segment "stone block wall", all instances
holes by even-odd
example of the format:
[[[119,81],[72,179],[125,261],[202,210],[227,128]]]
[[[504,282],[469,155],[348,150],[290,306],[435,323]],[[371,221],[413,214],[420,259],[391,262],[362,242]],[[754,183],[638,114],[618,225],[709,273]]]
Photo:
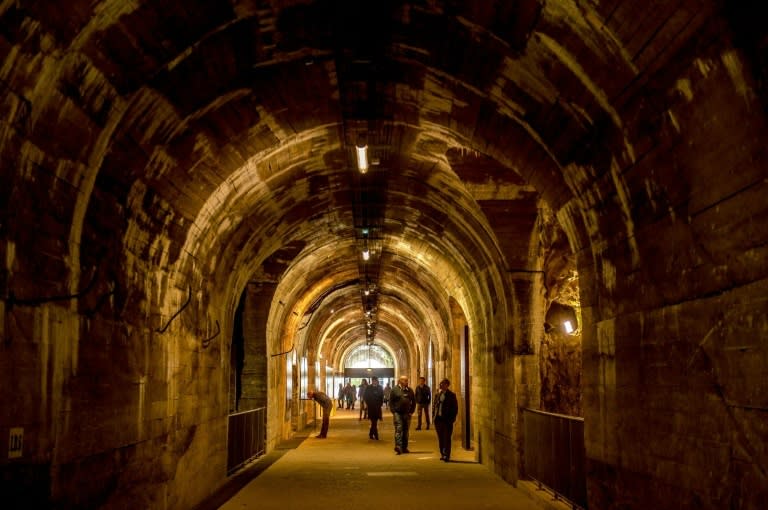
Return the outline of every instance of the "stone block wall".
[[[765,273],[766,205],[757,195],[765,192],[765,144],[754,135],[765,130],[759,104],[738,52],[715,37],[709,47],[683,48],[677,65],[656,81],[658,96],[648,95],[626,103],[624,117],[634,119],[631,134],[636,153],[633,161],[620,169],[618,181],[628,188],[626,205],[633,221],[622,226],[605,220],[621,200],[602,202],[591,209],[598,221],[600,242],[593,241],[594,266],[579,266],[581,279],[596,284],[595,306],[585,307],[584,358],[584,408],[590,505],[599,508],[760,508],[766,496],[765,418],[767,393],[765,363],[765,321]]]

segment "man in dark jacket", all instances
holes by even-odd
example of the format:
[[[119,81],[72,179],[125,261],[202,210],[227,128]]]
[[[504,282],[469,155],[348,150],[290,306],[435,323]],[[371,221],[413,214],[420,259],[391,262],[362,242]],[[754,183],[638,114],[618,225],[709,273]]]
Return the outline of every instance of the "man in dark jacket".
[[[332,399],[322,392],[310,390],[307,393],[308,398],[312,399],[322,407],[322,424],[320,433],[315,437],[320,438],[326,438],[329,425],[330,414],[333,407],[333,403]]]
[[[453,426],[458,412],[458,404],[456,394],[449,390],[450,383],[448,379],[443,379],[439,384],[439,393],[434,397],[433,416],[433,422],[438,437],[439,447],[441,454],[441,460],[448,462],[450,458]]]
[[[415,396],[413,390],[408,385],[408,377],[402,374],[398,380],[397,384],[392,390],[390,396],[390,409],[393,413],[395,432],[395,451],[397,455],[404,453],[409,453],[408,446],[409,429],[411,416],[416,407]]]
[[[421,430],[422,426],[422,413],[425,417],[426,421],[426,428],[428,431],[430,427],[431,401],[431,392],[430,388],[426,383],[425,377],[419,377],[419,383],[415,390],[415,398],[417,406],[417,426],[415,430]]]
[[[371,423],[371,426],[369,430],[369,439],[379,440],[377,423],[382,417],[382,409],[384,394],[377,377],[373,377],[371,383],[366,387],[363,399],[367,408],[368,412],[367,416]]]

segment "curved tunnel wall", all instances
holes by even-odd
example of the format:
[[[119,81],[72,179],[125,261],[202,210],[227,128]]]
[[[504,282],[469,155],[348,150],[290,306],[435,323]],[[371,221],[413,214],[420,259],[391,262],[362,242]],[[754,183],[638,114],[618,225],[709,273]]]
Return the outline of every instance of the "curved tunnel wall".
[[[186,508],[201,500],[223,480],[229,355],[225,341],[241,291],[254,275],[268,274],[276,281],[290,273],[268,258],[289,242],[307,243],[295,253],[318,255],[351,232],[350,188],[344,183],[347,113],[356,102],[350,64],[332,53],[338,24],[319,2],[261,13],[244,5],[199,2],[166,12],[153,2],[52,7],[7,2],[0,7],[4,61],[0,71],[0,178],[0,243],[4,353],[2,430],[24,424],[26,448],[22,462],[3,461],[3,469],[38,496],[71,506],[117,506],[128,500],[149,508]],[[584,407],[591,507],[614,508],[629,501],[638,508],[718,507],[759,508],[765,494],[765,313],[765,69],[761,36],[747,8],[691,0],[649,9],[645,2],[507,2],[494,11],[481,1],[440,10],[414,2],[383,14],[392,21],[385,71],[364,78],[388,83],[382,104],[400,104],[388,132],[408,156],[395,166],[408,175],[434,175],[435,185],[458,202],[471,200],[464,190],[522,180],[554,210],[575,251],[581,282],[584,325]],[[499,387],[527,392],[518,376],[527,358],[514,347],[521,333],[535,340],[540,318],[524,322],[540,283],[526,285],[504,267],[513,257],[494,244],[509,233],[489,227],[476,210],[461,206],[466,228],[447,232],[457,246],[433,284],[444,288],[440,301],[459,300],[474,338],[472,366],[476,407],[481,460],[511,481],[517,476],[516,411],[491,421]],[[267,328],[275,352],[290,348],[304,311],[324,289],[320,269],[285,294],[290,311]],[[418,237],[416,210],[440,220],[446,197],[407,199],[394,188],[390,224]],[[497,160],[496,169],[477,173],[446,156],[466,149]],[[270,376],[277,386],[269,404],[283,417],[285,363],[276,361]],[[445,252],[444,234],[436,229],[422,241]],[[276,46],[264,41],[265,23],[284,37]],[[357,276],[354,263],[331,266],[346,279]],[[163,42],[155,38],[174,25],[185,29]],[[90,485],[74,489],[84,469],[93,477]],[[535,272],[541,253],[521,257]],[[444,309],[429,315],[444,324]]]

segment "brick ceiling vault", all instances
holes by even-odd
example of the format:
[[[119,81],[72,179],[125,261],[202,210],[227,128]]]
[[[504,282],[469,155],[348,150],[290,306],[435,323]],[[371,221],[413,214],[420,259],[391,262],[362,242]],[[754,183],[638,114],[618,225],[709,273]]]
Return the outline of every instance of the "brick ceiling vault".
[[[381,340],[394,351],[404,349],[414,356],[413,336],[445,343],[449,296],[457,299],[473,319],[493,296],[503,296],[498,272],[515,254],[502,255],[481,201],[505,202],[521,214],[534,214],[539,198],[555,211],[574,211],[591,183],[632,162],[634,151],[617,108],[638,85],[638,75],[650,66],[662,66],[670,37],[664,24],[640,27],[627,41],[618,41],[602,22],[611,13],[589,2],[551,1],[467,2],[462,6],[438,2],[264,2],[130,2],[75,0],[58,5],[0,3],[5,29],[1,47],[6,56],[0,73],[8,118],[0,140],[6,154],[11,146],[22,146],[3,167],[3,179],[13,183],[10,200],[30,206],[37,199],[23,183],[27,179],[49,179],[48,198],[57,207],[66,261],[67,293],[83,286],[80,280],[97,271],[116,276],[119,299],[129,301],[128,288],[145,288],[170,316],[191,288],[208,316],[227,321],[246,282],[258,279],[279,282],[269,326],[271,350],[281,352],[303,337],[303,351],[324,351],[334,360],[333,339],[345,350],[361,337],[362,315],[353,287],[327,295],[313,311],[309,309],[335,285],[358,278],[352,151],[357,136],[364,131],[388,183],[383,215],[379,316]],[[572,221],[565,226],[576,250],[601,234]],[[684,21],[689,30],[704,22],[707,2],[696,2],[697,11]],[[14,231],[17,253],[35,253],[32,240]],[[40,258],[17,261],[16,275],[33,274]],[[628,214],[620,200],[618,231],[629,234]]]

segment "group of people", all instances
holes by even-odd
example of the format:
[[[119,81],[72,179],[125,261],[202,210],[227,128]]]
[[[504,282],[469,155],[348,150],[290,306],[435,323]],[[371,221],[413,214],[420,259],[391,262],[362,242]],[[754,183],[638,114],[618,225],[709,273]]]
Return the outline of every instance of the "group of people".
[[[451,453],[451,439],[455,420],[458,413],[458,403],[455,393],[450,390],[450,382],[447,378],[440,381],[439,390],[434,399],[424,377],[419,377],[419,383],[415,390],[409,387],[409,377],[401,375],[385,400],[385,391],[379,384],[378,377],[373,377],[370,384],[361,384],[356,395],[361,399],[360,420],[364,416],[370,420],[369,439],[379,440],[378,421],[382,419],[382,408],[386,401],[393,416],[395,432],[394,437],[394,449],[397,456],[409,452],[408,448],[410,425],[413,413],[417,412],[417,431],[422,429],[422,415],[428,431],[432,423],[437,435],[441,458],[448,463]],[[324,393],[310,390],[307,395],[322,407],[322,425],[318,439],[327,437],[330,414],[333,407],[333,400]],[[340,384],[340,395],[343,388]]]
[[[364,398],[364,394],[367,387],[369,385],[366,379],[362,379],[361,384],[357,387],[349,382],[345,384],[339,383],[337,394],[337,408],[342,409],[346,406],[346,409],[355,410],[358,399],[360,402],[360,419],[367,418],[367,404]],[[384,396],[384,405],[387,404],[391,390],[389,383],[383,388]]]

